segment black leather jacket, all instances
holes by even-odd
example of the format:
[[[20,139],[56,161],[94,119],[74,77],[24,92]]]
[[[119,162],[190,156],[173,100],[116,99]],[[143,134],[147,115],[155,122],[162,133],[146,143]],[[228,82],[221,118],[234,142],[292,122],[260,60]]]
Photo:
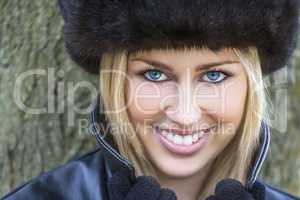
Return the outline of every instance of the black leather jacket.
[[[101,147],[81,157],[55,169],[41,175],[22,185],[2,198],[2,200],[55,200],[63,199],[66,200],[106,200],[110,198],[107,190],[107,180],[114,171],[120,170],[127,174],[133,182],[135,180],[134,169],[131,163],[119,154],[116,148],[101,136],[97,124],[97,120],[99,106],[97,102],[91,113],[91,124],[95,135]],[[269,129],[266,124],[262,123],[261,134],[260,147],[257,152],[250,172],[247,180],[246,187],[251,188],[254,182],[258,181],[264,184],[266,193],[266,200],[300,200],[300,199],[277,188],[267,184],[261,179],[257,177],[268,152],[270,138]]]

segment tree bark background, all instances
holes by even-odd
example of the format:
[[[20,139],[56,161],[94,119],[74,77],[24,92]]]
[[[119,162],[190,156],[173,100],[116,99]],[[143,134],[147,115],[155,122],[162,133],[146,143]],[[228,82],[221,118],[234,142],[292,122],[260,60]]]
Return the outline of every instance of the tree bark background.
[[[58,9],[57,1],[39,0],[26,1],[12,0],[0,0],[0,11],[1,15],[0,22],[0,89],[0,108],[1,112],[0,117],[0,191],[1,196],[27,180],[59,165],[96,147],[95,139],[86,129],[80,129],[80,123],[84,124],[89,117],[88,113],[84,114],[75,113],[73,118],[74,109],[71,105],[73,98],[69,97],[71,89],[87,81],[97,88],[97,77],[89,75],[73,64],[64,50],[62,28],[63,22]],[[87,88],[79,87],[75,92],[74,101],[77,108],[84,108],[89,106],[92,99]],[[21,96],[22,102],[29,108],[49,108],[45,114],[29,114],[18,107],[14,95],[14,91]],[[19,93],[16,87],[18,78],[26,71],[40,69],[45,74],[30,76],[22,81],[22,87]]]
[[[96,141],[87,129],[81,127],[88,122],[89,114],[74,112],[74,106],[78,108],[87,108],[94,99],[84,84],[89,84],[95,88],[98,88],[97,76],[89,74],[72,63],[64,49],[62,29],[63,21],[58,9],[57,1],[39,0],[24,1],[14,0],[0,0],[0,123],[0,197],[15,188],[19,185],[44,172],[54,168],[96,147]],[[277,128],[271,129],[271,149],[263,167],[261,175],[267,182],[280,187],[300,197],[300,105],[300,54],[298,50],[294,57],[295,69],[289,86],[281,92],[278,88],[273,89],[272,99],[281,105],[275,105],[279,115],[283,114],[280,109],[287,109],[287,129],[281,133]],[[47,112],[42,114],[30,114],[21,109],[16,101],[15,93],[20,96],[23,103],[29,108],[47,108]],[[31,70],[37,72],[38,68],[44,74],[29,76],[22,82],[20,92],[18,92],[17,81],[25,72]],[[70,106],[73,102],[72,91],[75,93],[74,104]],[[281,72],[275,76],[284,77]],[[286,103],[281,100],[288,96]],[[270,77],[271,84],[276,82]]]

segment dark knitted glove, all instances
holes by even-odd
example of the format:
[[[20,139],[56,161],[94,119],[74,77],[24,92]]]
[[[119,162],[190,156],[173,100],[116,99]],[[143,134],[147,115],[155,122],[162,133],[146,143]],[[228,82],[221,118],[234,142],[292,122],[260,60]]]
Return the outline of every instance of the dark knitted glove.
[[[250,192],[251,192],[251,193],[254,197],[255,200],[265,200],[265,187],[261,182],[257,181],[255,182],[254,183],[254,184]]]
[[[257,182],[254,183],[253,188],[249,191],[238,181],[234,179],[225,179],[217,183],[215,190],[215,195],[212,195],[205,199],[208,200],[264,200],[265,192],[264,187],[261,183]]]
[[[151,176],[141,176],[137,177],[135,184],[130,184],[129,178],[122,173],[117,171],[108,181],[108,189],[111,197],[110,200],[177,200],[175,193],[171,190],[166,188],[162,188],[155,178]]]

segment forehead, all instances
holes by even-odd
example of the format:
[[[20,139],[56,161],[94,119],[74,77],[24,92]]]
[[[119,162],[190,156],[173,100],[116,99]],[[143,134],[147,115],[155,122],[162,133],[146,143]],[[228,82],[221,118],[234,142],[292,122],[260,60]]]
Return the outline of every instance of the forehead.
[[[237,60],[238,58],[233,49],[231,48],[223,48],[217,51],[214,51],[210,49],[206,48],[184,48],[180,49],[157,49],[143,50],[132,52],[128,55],[130,60],[137,58],[149,58],[166,59],[170,58],[171,59],[179,58],[181,59],[185,57],[188,58],[198,58],[212,60],[221,60],[225,59],[230,60]]]

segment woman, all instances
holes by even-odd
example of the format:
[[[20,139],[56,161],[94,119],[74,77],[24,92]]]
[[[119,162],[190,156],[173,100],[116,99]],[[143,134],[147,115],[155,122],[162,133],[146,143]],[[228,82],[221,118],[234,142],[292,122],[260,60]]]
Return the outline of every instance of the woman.
[[[4,199],[111,199],[115,200],[152,199],[168,200],[172,199],[196,200],[244,199],[254,200],[300,199],[265,183],[257,177],[267,153],[269,140],[267,104],[268,100],[263,82],[263,77],[283,67],[289,60],[296,45],[299,3],[295,0],[266,0],[260,1],[248,0],[227,2],[223,1],[184,1],[180,0],[166,1],[91,1],[60,0],[59,4],[65,21],[65,39],[67,49],[72,59],[89,72],[100,74],[100,94],[92,113],[93,130],[100,145],[100,149],[36,178],[3,198]]]

